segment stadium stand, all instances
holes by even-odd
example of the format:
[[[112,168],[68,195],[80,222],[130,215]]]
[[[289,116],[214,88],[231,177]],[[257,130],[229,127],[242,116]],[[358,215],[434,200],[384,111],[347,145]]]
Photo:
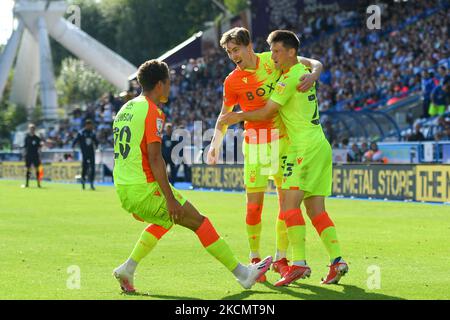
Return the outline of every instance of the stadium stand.
[[[382,30],[369,30],[365,25],[365,7],[360,2],[353,8],[344,9],[338,6],[301,14],[295,4],[296,0],[283,0],[282,2],[268,1],[270,16],[270,28],[288,28],[298,33],[302,42],[300,54],[318,59],[323,62],[325,69],[321,76],[318,93],[324,129],[334,148],[342,147],[342,140],[350,138],[350,145],[343,146],[356,154],[362,141],[379,140],[409,141],[416,127],[427,142],[449,140],[450,128],[450,111],[433,117],[428,114],[433,89],[449,76],[450,60],[450,51],[448,39],[449,29],[442,21],[450,21],[449,1],[412,2],[398,10],[388,10],[383,19]],[[205,53],[200,59],[189,59],[177,69],[172,70],[172,88],[170,100],[164,108],[168,120],[177,128],[184,128],[192,132],[195,120],[202,120],[204,129],[213,127],[222,102],[222,81],[234,67],[221,48],[214,48]],[[111,124],[117,111],[124,102],[140,93],[136,81],[131,81],[129,90],[119,95],[107,94],[93,102],[73,111],[69,119],[62,120],[46,133],[45,141],[47,149],[67,147],[77,131],[82,127],[85,119],[90,118],[95,121],[98,137],[102,148],[110,148],[113,144]],[[254,39],[256,52],[268,50],[264,37]],[[355,131],[348,126],[355,120],[369,123]],[[278,7],[288,7],[297,8],[288,15],[278,11]],[[406,119],[399,121],[399,114]],[[447,107],[450,99],[447,91]],[[351,159],[364,158],[357,155]],[[349,120],[337,120],[345,117]]]

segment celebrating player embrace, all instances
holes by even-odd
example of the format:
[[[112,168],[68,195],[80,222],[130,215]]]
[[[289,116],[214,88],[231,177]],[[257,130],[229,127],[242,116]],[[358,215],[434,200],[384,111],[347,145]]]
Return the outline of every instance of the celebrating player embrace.
[[[247,203],[246,222],[251,262],[256,263],[260,261],[261,216],[263,208],[264,194],[267,187],[269,178],[274,179],[280,200],[280,189],[282,181],[282,175],[280,155],[286,152],[288,141],[283,124],[279,116],[275,113],[269,117],[255,121],[246,121],[245,126],[245,136],[243,145],[244,163],[244,182],[246,189]],[[239,104],[242,110],[249,111],[263,108],[274,91],[275,86],[281,75],[281,71],[275,68],[270,52],[254,53],[248,29],[240,27],[231,29],[223,34],[220,43],[232,61],[236,64],[236,68],[225,80],[224,84],[223,105],[219,117],[232,111],[235,105]],[[280,210],[276,225],[276,260],[273,268],[281,274],[288,268],[286,253],[290,238],[289,231]],[[307,91],[319,77],[323,65],[318,61],[301,57],[297,57],[299,62],[312,69],[312,73],[306,73],[297,79],[299,91]],[[209,152],[207,161],[210,165],[217,163],[223,136],[228,126],[217,121],[216,128]],[[265,276],[258,280],[265,281]],[[296,247],[296,242],[290,244]]]
[[[274,285],[278,286],[286,285],[298,279],[309,275],[311,270],[306,263],[305,248],[305,224],[300,207],[303,200],[308,215],[321,238],[329,254],[331,263],[328,275],[321,283],[326,284],[337,283],[348,270],[348,265],[342,258],[334,224],[328,215],[325,208],[325,197],[331,195],[332,177],[332,150],[324,134],[319,121],[318,103],[314,86],[306,92],[300,92],[296,89],[298,79],[309,72],[305,66],[297,61],[297,52],[301,43],[293,32],[284,30],[278,30],[271,33],[267,40],[271,48],[272,58],[277,69],[282,70],[283,74],[277,83],[274,92],[264,107],[257,110],[222,115],[218,121],[223,125],[230,125],[242,121],[263,121],[279,115],[286,128],[289,141],[289,145],[282,159],[283,178],[281,188],[281,215],[285,221],[293,251],[293,265],[286,271],[282,273],[282,278]]]

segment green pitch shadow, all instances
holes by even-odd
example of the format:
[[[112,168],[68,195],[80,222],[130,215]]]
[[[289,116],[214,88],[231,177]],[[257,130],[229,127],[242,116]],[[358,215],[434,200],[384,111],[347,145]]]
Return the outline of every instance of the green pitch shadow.
[[[153,294],[142,292],[126,293],[122,292],[121,294],[122,296],[135,297],[146,297],[155,299],[172,300],[203,300],[201,299],[192,297],[178,296],[163,295]]]
[[[402,298],[373,292],[368,292],[363,289],[353,285],[340,284],[336,285],[344,288],[343,292],[338,292],[328,289],[322,285],[315,286],[307,284],[294,284],[287,287],[276,287],[266,282],[262,284],[269,289],[276,291],[281,295],[288,295],[298,299],[309,300],[406,300]],[[249,290],[241,293],[228,296],[221,298],[224,300],[240,300],[248,298],[256,294],[273,294],[273,292],[261,291],[253,291]],[[298,291],[293,289],[307,290],[312,293],[309,293]]]

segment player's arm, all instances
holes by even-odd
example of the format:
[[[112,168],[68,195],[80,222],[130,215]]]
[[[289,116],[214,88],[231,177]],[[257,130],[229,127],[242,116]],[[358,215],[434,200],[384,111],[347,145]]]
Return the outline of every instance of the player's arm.
[[[216,164],[218,160],[219,156],[220,148],[222,144],[225,134],[229,126],[219,121],[222,116],[231,112],[237,103],[237,95],[234,91],[231,85],[231,79],[227,78],[224,82],[223,97],[223,101],[221,111],[216,122],[214,134],[207,156],[207,164]]]
[[[182,218],[183,211],[182,207],[175,197],[172,191],[167,175],[166,168],[166,164],[163,158],[161,148],[161,142],[155,141],[147,144],[148,158],[151,170],[156,181],[159,185],[162,191],[167,202],[168,211],[170,215],[174,221],[179,221],[180,218]]]
[[[274,117],[279,110],[292,96],[296,92],[296,88],[298,83],[296,76],[286,76],[278,82],[273,93],[270,98],[266,104],[263,108],[247,112],[241,112],[237,113],[235,112],[229,113],[223,116],[219,120],[221,123],[230,125],[242,121],[261,121],[270,119]]]
[[[219,157],[220,148],[222,144],[225,134],[228,128],[228,125],[221,123],[219,120],[222,116],[231,112],[234,107],[229,107],[222,103],[222,108],[215,125],[214,135],[213,136],[207,158],[207,164],[216,164]]]
[[[80,133],[77,133],[77,135],[73,142],[72,143],[72,149],[74,149],[76,145],[79,141],[80,137]]]
[[[263,108],[257,110],[246,112],[231,112],[220,117],[218,121],[224,125],[230,125],[244,121],[261,121],[265,120],[272,119],[278,111],[281,105],[271,100],[269,100]]]
[[[299,56],[298,61],[310,69],[311,69],[311,73],[304,74],[300,79],[300,82],[298,86],[297,85],[297,90],[301,92],[305,92],[309,90],[320,77],[320,75],[323,69],[323,66],[321,62],[317,60],[309,58]]]

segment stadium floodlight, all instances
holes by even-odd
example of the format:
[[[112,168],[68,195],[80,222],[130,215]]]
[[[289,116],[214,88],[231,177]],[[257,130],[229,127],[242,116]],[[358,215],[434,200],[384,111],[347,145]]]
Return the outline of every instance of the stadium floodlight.
[[[10,100],[14,103],[25,106],[31,109],[35,106],[39,90],[45,120],[53,120],[57,118],[57,97],[49,37],[53,38],[69,51],[92,67],[108,81],[120,90],[128,89],[128,76],[138,70],[135,66],[84,32],[77,26],[63,18],[68,8],[66,1],[30,0],[16,0],[14,8],[14,15],[18,22],[18,26],[13,33],[0,57],[0,99],[3,93],[9,71],[13,66],[14,59],[17,56]]]

